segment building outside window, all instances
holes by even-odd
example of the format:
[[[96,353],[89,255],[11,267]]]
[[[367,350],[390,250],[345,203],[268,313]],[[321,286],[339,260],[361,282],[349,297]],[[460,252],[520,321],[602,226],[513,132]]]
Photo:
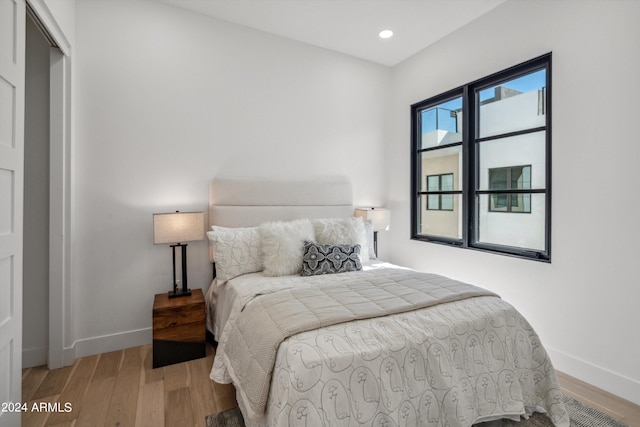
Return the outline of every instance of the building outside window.
[[[412,197],[411,238],[418,240],[441,243],[549,261],[550,257],[551,177],[551,104],[551,53],[412,105],[411,111],[412,127]]]

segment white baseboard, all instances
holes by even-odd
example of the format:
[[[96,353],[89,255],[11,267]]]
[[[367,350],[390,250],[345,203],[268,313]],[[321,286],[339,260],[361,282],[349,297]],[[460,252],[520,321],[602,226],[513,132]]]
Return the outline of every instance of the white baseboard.
[[[137,346],[148,344],[152,343],[152,327],[142,329],[84,339],[75,341],[73,346],[69,348],[65,348],[65,366],[70,360],[71,364],[76,358],[114,351]]]
[[[22,354],[22,369],[46,365],[48,361],[48,347],[39,347],[41,348],[23,349]]]
[[[636,404],[640,405],[640,381],[625,376],[601,367],[596,366],[590,363],[552,348],[546,347],[555,369],[564,373]]]
[[[76,359],[76,355],[75,346],[67,348],[64,348],[63,353],[63,366],[68,366],[72,365],[75,361]]]

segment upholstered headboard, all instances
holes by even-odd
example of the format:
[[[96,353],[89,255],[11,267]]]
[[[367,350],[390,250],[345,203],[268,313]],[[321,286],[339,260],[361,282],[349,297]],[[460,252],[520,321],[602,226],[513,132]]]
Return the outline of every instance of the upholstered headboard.
[[[210,185],[209,202],[209,226],[214,225],[229,227],[249,227],[256,226],[266,221],[287,220],[302,218],[321,218],[354,216],[352,184],[345,177],[327,177],[308,179],[287,180],[252,178],[233,178],[221,177],[214,179]]]

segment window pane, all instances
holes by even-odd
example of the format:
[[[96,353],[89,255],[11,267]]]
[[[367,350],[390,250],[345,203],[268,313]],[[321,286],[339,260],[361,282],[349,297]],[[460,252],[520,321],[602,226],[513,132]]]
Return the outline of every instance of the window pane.
[[[452,194],[445,194],[441,195],[441,209],[444,210],[449,210],[449,211],[453,210],[453,205],[454,195]]]
[[[443,174],[445,175],[441,175],[441,190],[444,191],[453,191],[453,174]]]
[[[462,140],[462,97],[460,97],[423,110],[419,112],[421,121],[421,139],[420,148],[426,148],[461,142]]]
[[[479,138],[544,126],[546,110],[545,100],[546,86],[546,70],[541,70],[477,92],[480,104],[479,111]]]
[[[487,141],[479,143],[479,190],[485,190],[509,188],[515,178],[515,184],[522,189],[546,189],[545,131]],[[502,168],[511,168],[512,174],[511,180],[501,172],[495,171]],[[520,167],[520,169],[514,172],[514,166]],[[504,188],[498,185],[505,185]]]
[[[427,198],[427,209],[430,210],[439,210],[440,208],[439,200],[439,196],[437,195],[428,195]]]
[[[511,188],[514,189],[531,189],[531,166],[521,166],[512,169]]]
[[[489,212],[489,198],[503,195],[481,195],[477,198],[478,206],[478,231],[477,242],[503,245],[525,249],[538,250],[545,250],[545,207],[546,199],[544,194],[528,194],[524,195],[510,195],[514,196],[524,196],[517,201],[522,206],[528,206],[531,214],[525,215],[505,214],[501,212]]]
[[[461,205],[462,196],[458,194],[454,195],[442,195],[442,201],[443,209],[446,202],[451,205],[450,210],[427,210],[425,205],[430,198],[438,196],[421,196],[420,199],[418,217],[418,234],[447,237],[452,238],[462,238],[462,228]]]
[[[508,206],[509,194],[490,194],[490,211],[497,212],[508,212]]]
[[[489,211],[494,212],[504,212],[527,213],[531,212],[531,194],[489,194]]]
[[[490,178],[489,187],[491,190],[508,189],[508,168],[504,167],[505,168],[497,168],[489,170],[489,180]]]
[[[439,191],[440,187],[440,175],[430,175],[432,176],[427,176],[427,190],[430,191]]]
[[[444,182],[451,182],[447,186],[454,186],[451,188],[443,188],[444,191],[454,190],[453,191],[461,190],[460,182],[461,178],[462,152],[461,146],[452,147],[423,152],[421,153],[420,166],[421,170],[420,191],[439,191],[439,187],[436,187],[437,180],[430,181],[430,176],[439,175],[451,175],[451,178],[444,178]]]
[[[511,194],[511,212],[526,213],[531,213],[531,194]]]

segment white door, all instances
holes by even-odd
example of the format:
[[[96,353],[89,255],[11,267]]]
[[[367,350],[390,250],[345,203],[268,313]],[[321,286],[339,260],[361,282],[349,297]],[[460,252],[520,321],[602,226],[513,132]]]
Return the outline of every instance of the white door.
[[[22,253],[23,225],[24,117],[25,33],[25,0],[0,0],[0,404],[12,402],[17,404],[21,399],[22,336]],[[0,412],[0,427],[20,426],[20,413]]]

